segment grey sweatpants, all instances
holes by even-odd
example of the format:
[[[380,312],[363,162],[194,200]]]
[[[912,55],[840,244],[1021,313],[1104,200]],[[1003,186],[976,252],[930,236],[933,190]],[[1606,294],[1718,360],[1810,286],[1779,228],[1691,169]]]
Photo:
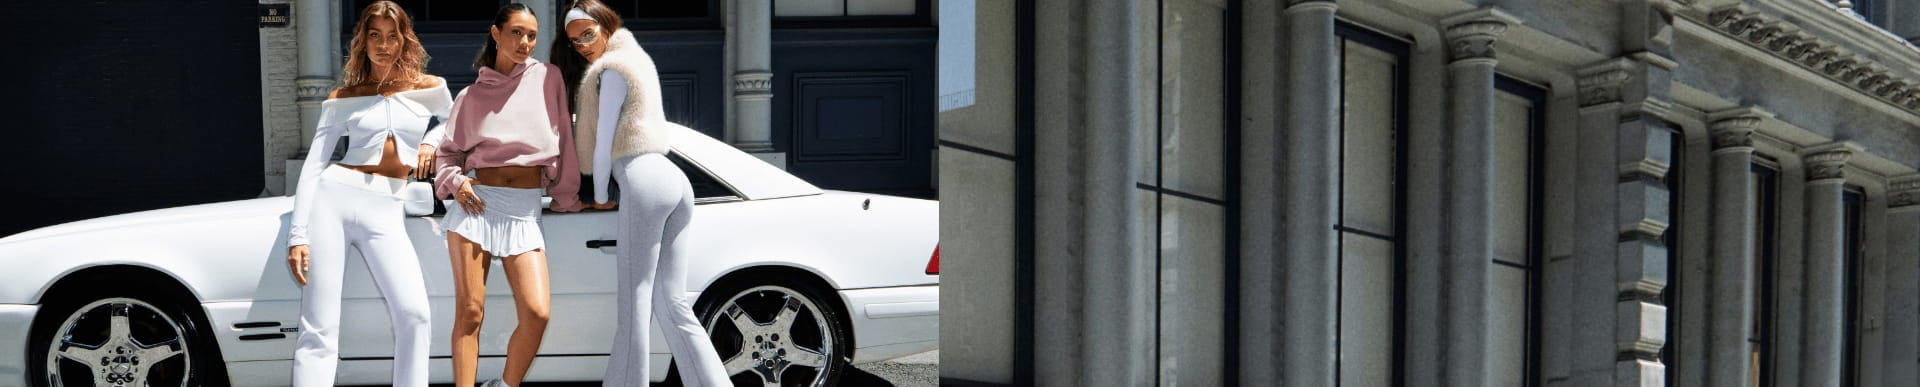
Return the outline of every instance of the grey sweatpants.
[[[685,279],[691,237],[685,232],[693,214],[694,196],[688,178],[664,154],[644,154],[615,160],[613,173],[621,188],[619,204],[617,281],[618,326],[612,352],[604,376],[606,386],[648,386],[649,317],[659,325],[677,362],[684,385],[692,386],[715,386],[730,385],[723,366],[706,332],[693,313]],[[660,313],[652,314],[654,308],[659,308]]]

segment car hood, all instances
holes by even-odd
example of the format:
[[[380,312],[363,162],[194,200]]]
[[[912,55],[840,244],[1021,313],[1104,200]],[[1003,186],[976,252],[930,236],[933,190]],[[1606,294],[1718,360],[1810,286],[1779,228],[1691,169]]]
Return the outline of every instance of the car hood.
[[[292,207],[292,197],[273,197],[175,207],[122,214],[83,220],[40,228],[0,238],[0,245],[84,232],[130,227],[161,222],[179,222],[198,219],[246,217],[288,212]]]

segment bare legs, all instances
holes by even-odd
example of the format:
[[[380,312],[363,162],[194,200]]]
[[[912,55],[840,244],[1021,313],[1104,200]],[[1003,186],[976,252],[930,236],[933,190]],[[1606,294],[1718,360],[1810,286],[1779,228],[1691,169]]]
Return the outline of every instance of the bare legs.
[[[475,383],[478,355],[478,332],[484,318],[485,288],[492,258],[479,245],[454,232],[448,232],[447,238],[455,288],[455,304],[451,344],[455,386],[471,386]],[[511,385],[521,385],[544,337],[550,314],[550,292],[548,271],[543,250],[536,250],[503,259],[502,263],[515,301],[518,324],[509,340],[505,367],[501,379]]]

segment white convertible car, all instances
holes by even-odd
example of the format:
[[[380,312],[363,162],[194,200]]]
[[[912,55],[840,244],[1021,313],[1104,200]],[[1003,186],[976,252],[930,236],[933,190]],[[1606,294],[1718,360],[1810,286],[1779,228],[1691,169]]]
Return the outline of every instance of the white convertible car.
[[[180,386],[178,385],[288,385],[301,296],[284,261],[291,197],[274,197],[132,213],[42,228],[0,239],[0,385]],[[737,385],[831,385],[847,365],[879,361],[936,349],[938,334],[938,203],[918,199],[822,190],[719,141],[688,129],[677,134],[674,158],[693,180],[699,206],[691,229],[697,239],[686,291],[699,294],[696,308]],[[613,211],[544,214],[552,288],[551,322],[529,381],[586,381],[601,377],[615,328]],[[388,311],[357,252],[350,254],[344,295],[339,384],[390,384],[392,349]],[[409,187],[407,226],[425,272],[433,318],[432,380],[451,382],[448,345],[453,291],[440,215],[426,182]],[[515,315],[503,270],[491,270],[487,319],[481,332],[481,379],[498,376]],[[668,378],[671,358],[656,326],[650,366],[655,379]]]

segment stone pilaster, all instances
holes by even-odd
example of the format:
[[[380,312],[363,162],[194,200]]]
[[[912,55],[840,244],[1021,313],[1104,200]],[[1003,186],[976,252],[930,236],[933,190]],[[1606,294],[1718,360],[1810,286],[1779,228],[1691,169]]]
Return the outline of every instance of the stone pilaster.
[[[1888,190],[1888,244],[1885,256],[1887,260],[1886,310],[1883,378],[1890,385],[1911,386],[1920,382],[1920,368],[1912,366],[1914,359],[1920,359],[1920,281],[1912,280],[1920,277],[1920,237],[1920,199],[1920,174],[1910,174],[1893,179]]]
[[[1139,145],[1153,141],[1158,103],[1156,90],[1157,10],[1154,2],[1146,0],[1100,2],[1039,2],[1036,7],[1035,78],[1035,134],[1035,255],[1035,295],[1035,385],[1133,386],[1154,383],[1157,359],[1155,302],[1157,289],[1152,200],[1137,185],[1143,169],[1150,168]]]
[[[1752,331],[1754,296],[1752,282],[1758,280],[1755,276],[1755,230],[1753,226],[1757,219],[1757,206],[1752,195],[1757,183],[1751,171],[1755,150],[1752,135],[1759,124],[1772,117],[1772,113],[1749,107],[1716,112],[1711,115],[1710,131],[1713,168],[1711,172],[1713,181],[1710,236],[1711,254],[1708,318],[1708,343],[1706,360],[1707,386],[1726,387],[1749,386],[1751,339],[1757,333]]]
[[[730,35],[732,66],[730,70],[732,96],[730,125],[727,136],[733,145],[775,165],[785,167],[785,153],[776,153],[772,141],[773,76],[771,58],[771,29],[773,10],[771,0],[733,0],[730,4]]]
[[[300,164],[312,142],[321,111],[320,106],[331,90],[339,86],[335,75],[344,60],[335,46],[338,40],[337,14],[338,4],[335,0],[298,0],[294,14],[299,56],[298,71],[299,76],[295,79],[296,97],[299,113],[299,151],[285,161],[284,192],[291,194],[297,186]]]
[[[1443,356],[1451,360],[1443,373],[1444,385],[1467,386],[1487,385],[1492,379],[1488,376],[1490,270],[1493,242],[1491,233],[1494,178],[1494,81],[1497,58],[1495,44],[1499,36],[1520,21],[1491,7],[1451,16],[1442,20],[1449,53],[1449,97],[1448,127],[1450,135],[1446,196],[1450,222],[1446,241],[1450,252],[1445,260],[1446,282],[1444,301],[1449,307],[1445,317],[1446,349]]]
[[[1831,143],[1807,149],[1802,155],[1806,170],[1806,255],[1803,321],[1803,345],[1800,363],[1803,386],[1836,387],[1841,383],[1843,358],[1844,324],[1850,320],[1844,313],[1845,224],[1844,191],[1846,165],[1850,158],[1862,149],[1849,143]]]
[[[1285,129],[1281,131],[1280,154],[1288,168],[1281,168],[1282,203],[1280,261],[1282,276],[1281,286],[1282,364],[1280,375],[1282,385],[1336,385],[1339,272],[1337,235],[1332,227],[1338,223],[1339,123],[1339,39],[1334,33],[1336,3],[1332,1],[1291,1],[1284,12],[1289,40]]]

